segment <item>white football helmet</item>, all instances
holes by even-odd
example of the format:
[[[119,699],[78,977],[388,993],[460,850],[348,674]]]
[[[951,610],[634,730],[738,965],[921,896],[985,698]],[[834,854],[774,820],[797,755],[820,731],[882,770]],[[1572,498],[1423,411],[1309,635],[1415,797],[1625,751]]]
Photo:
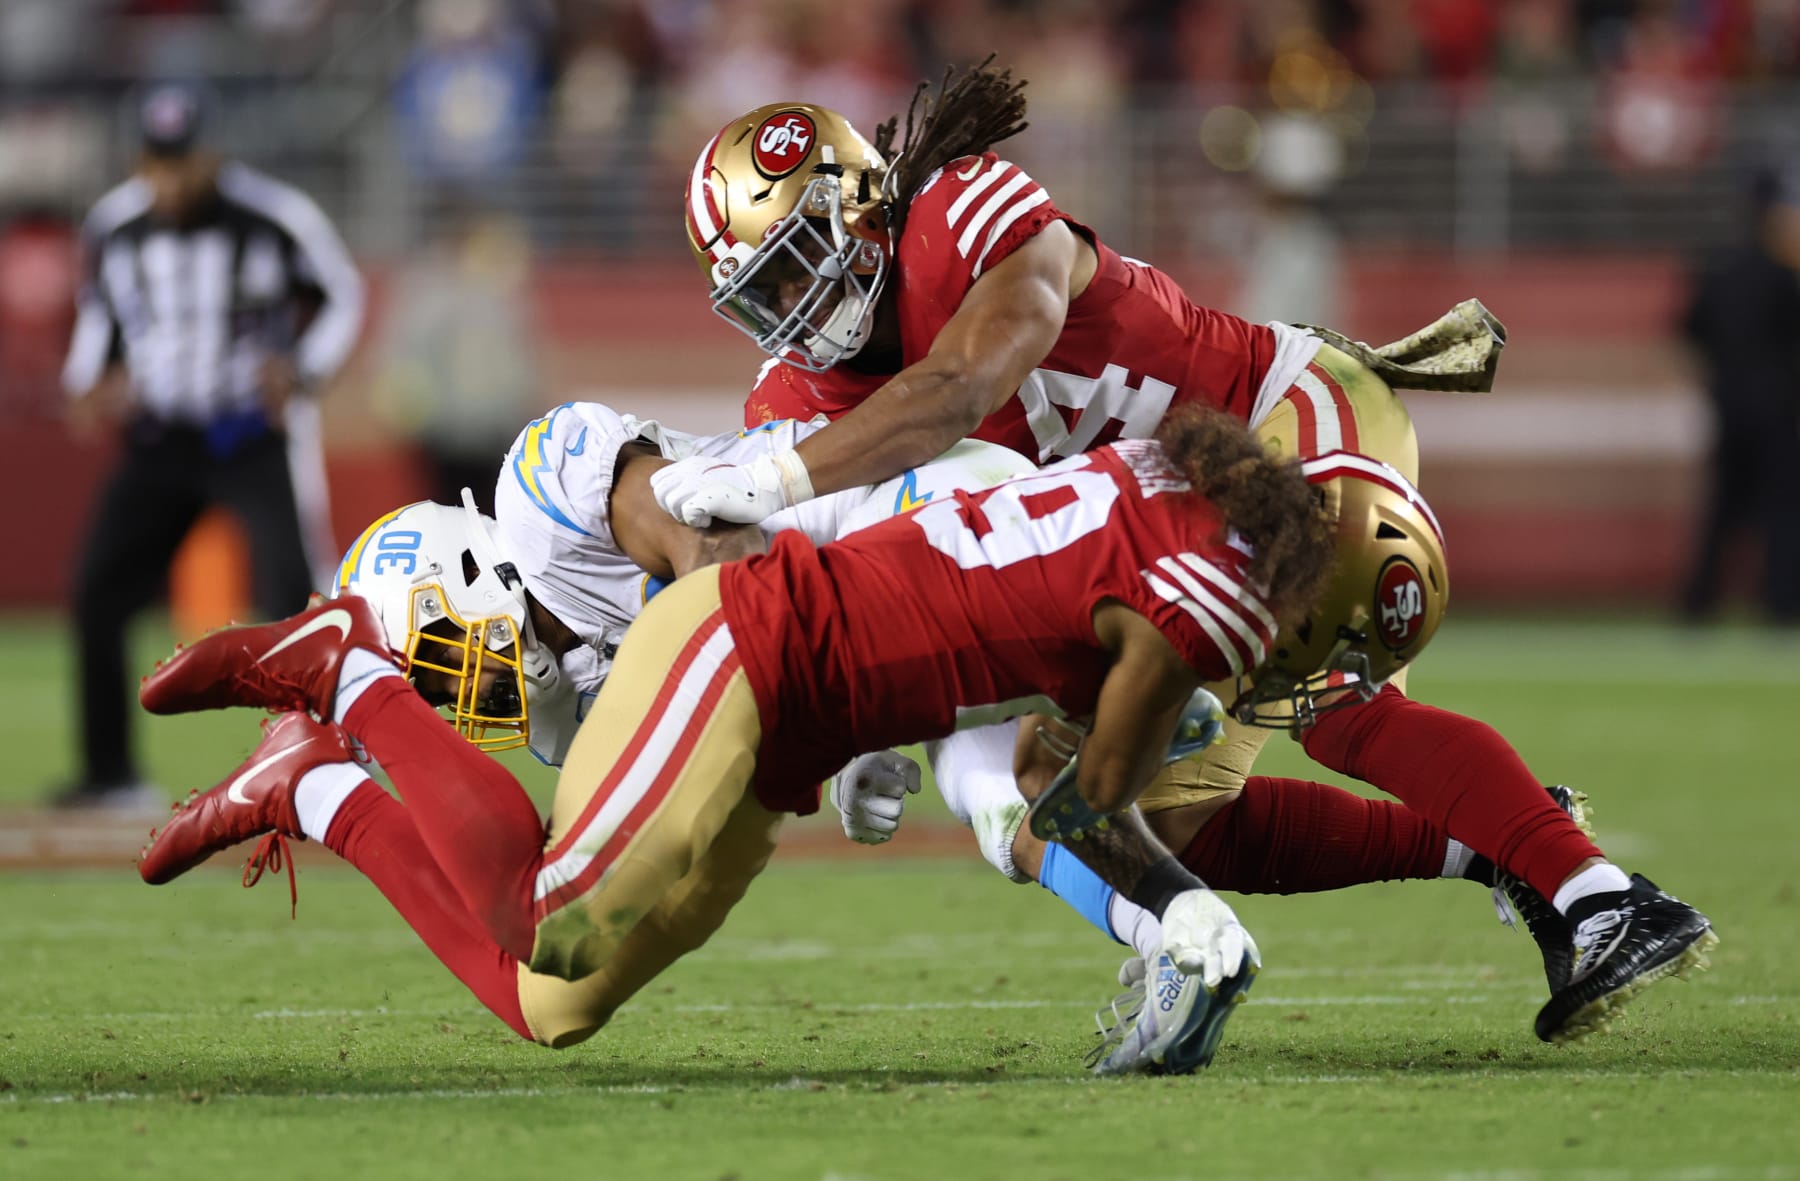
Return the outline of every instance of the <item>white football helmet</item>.
[[[374,521],[347,550],[334,580],[333,595],[356,594],[375,604],[391,646],[405,657],[407,675],[423,689],[427,682],[439,687],[457,731],[482,750],[493,752],[526,745],[530,738],[529,701],[556,681],[560,671],[554,655],[538,643],[531,627],[522,580],[513,565],[502,558],[495,540],[495,523],[477,511],[466,489],[462,507],[423,501],[401,507]]]

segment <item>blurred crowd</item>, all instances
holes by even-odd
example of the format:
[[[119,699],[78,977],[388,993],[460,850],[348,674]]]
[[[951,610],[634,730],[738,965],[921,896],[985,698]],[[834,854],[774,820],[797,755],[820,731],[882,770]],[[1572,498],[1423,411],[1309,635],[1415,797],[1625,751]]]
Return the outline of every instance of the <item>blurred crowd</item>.
[[[808,0],[233,0],[11,0],[0,9],[0,66],[9,82],[50,84],[107,75],[194,67],[227,47],[236,55],[230,66],[305,69],[309,51],[337,23],[402,10],[414,19],[419,54],[485,49],[518,57],[542,88],[552,117],[568,117],[599,95],[651,83],[692,91],[697,102],[736,108],[743,92],[764,93],[767,84],[849,84],[882,110],[922,72],[999,47],[1031,60],[1077,64],[1098,91],[1251,81],[1301,37],[1317,37],[1343,54],[1359,74],[1375,82],[1420,78],[1453,87],[1492,79],[1647,69],[1705,78],[1768,78],[1800,72],[1800,5],[1784,0],[868,0],[853,4]]]
[[[917,82],[994,53],[1030,81],[1032,131],[1006,150],[1122,248],[1168,260],[1185,255],[1233,265],[1253,278],[1240,300],[1253,313],[1329,320],[1338,240],[1439,249],[1661,245],[1687,253],[1734,236],[1743,177],[1767,162],[1766,143],[1800,136],[1773,82],[1800,81],[1800,0],[789,0],[5,0],[0,9],[0,346],[10,369],[0,388],[44,388],[70,302],[69,246],[80,211],[130,166],[131,140],[121,114],[150,79],[199,78],[212,90],[217,146],[304,187],[365,256],[411,256],[422,271],[464,243],[472,217],[497,216],[535,250],[680,257],[679,236],[668,232],[667,194],[681,190],[696,147],[730,116],[779,96],[825,102],[865,128],[905,108]],[[1774,97],[1747,115],[1741,95]]]
[[[858,0],[178,0],[9,0],[0,7],[0,165],[31,150],[51,160],[7,186],[49,191],[92,168],[108,142],[108,110],[78,100],[149,76],[205,76],[232,92],[264,82],[323,81],[369,67],[401,127],[409,164],[452,182],[517,167],[530,144],[546,143],[551,162],[594,173],[608,168],[615,141],[635,144],[645,122],[677,132],[655,141],[683,145],[772,94],[824,95],[856,121],[870,124],[902,107],[917,79],[995,51],[1033,81],[1034,108],[1040,121],[1105,121],[1130,105],[1185,94],[1211,101],[1237,88],[1269,86],[1273,98],[1320,105],[1355,104],[1358,88],[1419,82],[1456,99],[1494,87],[1596,79],[1683,91],[1720,81],[1800,78],[1800,4],[1790,0]],[[1678,105],[1641,111],[1639,120],[1680,123]]]

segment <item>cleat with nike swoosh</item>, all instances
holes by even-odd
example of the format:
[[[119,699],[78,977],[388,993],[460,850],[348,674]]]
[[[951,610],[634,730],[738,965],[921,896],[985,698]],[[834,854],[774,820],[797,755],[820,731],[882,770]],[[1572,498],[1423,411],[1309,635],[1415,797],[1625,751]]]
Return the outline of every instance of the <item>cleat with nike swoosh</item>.
[[[139,701],[152,714],[173,714],[241,706],[281,711],[310,710],[329,719],[343,657],[353,648],[363,648],[398,664],[388,645],[384,629],[373,605],[356,595],[322,601],[295,615],[269,624],[230,627],[218,630],[175,652],[141,681]]]
[[[266,724],[264,737],[250,756],[221,783],[177,805],[173,816],[151,839],[137,864],[143,880],[154,885],[172,881],[221,850],[267,833],[304,841],[294,803],[295,786],[306,772],[321,765],[352,761],[347,736],[335,725],[319,722],[304,713],[291,711]]]
[[[1620,1011],[1646,988],[1669,975],[1685,978],[1710,967],[1709,955],[1719,942],[1708,917],[1694,907],[1664,892],[1642,875],[1632,874],[1628,891],[1620,892],[1609,906],[1575,923],[1573,939],[1577,955],[1568,984],[1556,991],[1538,1013],[1535,1026],[1538,1037],[1547,1042],[1566,1043],[1607,1028]]]

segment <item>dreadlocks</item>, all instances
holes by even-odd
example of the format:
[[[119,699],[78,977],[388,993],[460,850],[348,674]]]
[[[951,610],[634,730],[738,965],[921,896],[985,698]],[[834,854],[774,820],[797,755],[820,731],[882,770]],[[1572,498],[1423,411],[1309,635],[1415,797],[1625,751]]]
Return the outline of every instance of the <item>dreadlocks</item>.
[[[900,143],[898,157],[892,155],[899,119],[897,115],[877,127],[873,145],[891,163],[885,185],[892,210],[892,230],[897,238],[904,226],[908,205],[927,179],[944,165],[963,156],[978,154],[1025,129],[1025,79],[1013,79],[1010,68],[1001,71],[990,68],[995,56],[990,54],[981,64],[957,76],[954,68],[947,68],[935,101],[929,94],[929,81],[919,83],[906,113],[905,137]]]

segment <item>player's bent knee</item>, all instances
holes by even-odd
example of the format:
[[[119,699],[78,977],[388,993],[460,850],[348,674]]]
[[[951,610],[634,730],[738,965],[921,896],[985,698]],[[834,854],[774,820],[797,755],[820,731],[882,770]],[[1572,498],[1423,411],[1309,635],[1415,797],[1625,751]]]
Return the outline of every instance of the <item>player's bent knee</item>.
[[[1242,788],[1220,791],[1177,807],[1146,814],[1145,820],[1152,833],[1168,848],[1178,853],[1186,848],[1213,817],[1241,797]]]

